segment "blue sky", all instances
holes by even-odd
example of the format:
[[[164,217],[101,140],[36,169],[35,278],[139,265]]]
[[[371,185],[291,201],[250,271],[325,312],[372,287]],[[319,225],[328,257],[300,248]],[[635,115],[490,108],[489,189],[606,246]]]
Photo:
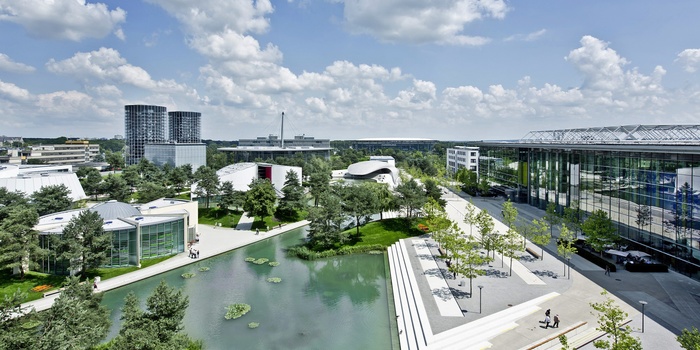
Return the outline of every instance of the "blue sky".
[[[161,104],[169,109],[202,112],[202,138],[232,140],[279,133],[279,117],[285,111],[285,135],[304,134],[319,138],[350,139],[369,137],[420,137],[447,140],[512,139],[534,130],[639,124],[700,124],[700,29],[698,1],[597,0],[581,2],[549,0],[527,1],[479,0],[295,0],[287,1],[197,0],[93,1],[77,0],[0,0],[0,135],[31,137],[110,137],[124,134],[123,108],[124,104]]]

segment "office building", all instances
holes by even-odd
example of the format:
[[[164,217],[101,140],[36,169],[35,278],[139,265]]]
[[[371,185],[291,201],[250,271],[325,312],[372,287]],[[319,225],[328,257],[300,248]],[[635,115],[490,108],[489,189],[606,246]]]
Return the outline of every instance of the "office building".
[[[370,153],[374,153],[378,150],[385,149],[396,149],[404,151],[417,151],[428,152],[432,151],[434,146],[437,142],[437,140],[418,138],[364,138],[362,139],[354,140],[351,144],[353,149],[358,150],[366,150]]]
[[[127,165],[137,164],[144,156],[146,145],[156,143],[166,143],[166,132],[167,116],[166,107],[150,105],[125,105],[125,123],[126,155],[125,160]]]
[[[479,147],[456,146],[455,148],[446,148],[446,169],[448,173],[455,174],[460,169],[464,168],[478,173],[479,155]]]
[[[487,179],[490,183],[508,188],[514,194],[511,198],[545,210],[549,203],[554,203],[560,212],[566,207],[578,209],[582,220],[595,211],[602,210],[615,222],[621,240],[625,245],[651,254],[656,260],[697,279],[700,269],[700,125],[628,125],[622,126],[536,131],[531,132],[519,141],[497,142],[482,141],[468,144],[480,148],[479,176]]]
[[[100,153],[100,146],[97,144],[91,144],[86,140],[69,140],[64,144],[40,145],[31,146],[29,152],[26,156],[26,162],[33,160],[38,163],[53,164],[79,164],[93,161]]]
[[[183,165],[190,164],[195,171],[200,167],[206,165],[206,145],[202,143],[193,144],[183,143],[164,143],[162,144],[147,144],[144,148],[144,158],[158,166],[161,166],[167,163],[174,167],[178,167]]]
[[[201,130],[201,113],[197,112],[181,111],[174,111],[172,112],[168,112],[169,136],[169,141],[173,143],[196,144],[202,143],[200,134]]]

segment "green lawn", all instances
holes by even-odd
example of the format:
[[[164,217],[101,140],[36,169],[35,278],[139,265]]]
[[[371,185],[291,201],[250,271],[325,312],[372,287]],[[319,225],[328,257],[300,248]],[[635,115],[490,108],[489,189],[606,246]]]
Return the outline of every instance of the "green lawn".
[[[425,233],[416,227],[421,221],[415,221],[409,226],[404,218],[393,218],[372,222],[360,227],[360,237],[353,240],[349,245],[369,245],[378,244],[387,247],[401,239],[423,235]],[[356,234],[356,228],[344,231],[352,236]]]
[[[199,208],[199,224],[214,225],[217,223],[221,223],[222,227],[235,228],[239,221],[243,213],[239,211],[233,211],[229,210],[227,215],[222,209],[216,208]]]
[[[28,296],[21,302],[27,302],[43,298],[44,293],[60,288],[66,280],[66,276],[53,275],[30,271],[25,276],[21,281],[18,276],[13,275],[8,270],[0,272],[0,298],[4,298],[7,295],[12,295],[18,288]],[[104,280],[138,270],[139,268],[134,266],[118,268],[101,268],[89,271],[87,275],[89,279],[94,279],[95,276],[100,276],[101,280]],[[176,255],[169,256],[150,259],[145,259],[141,261],[142,268],[148,267],[171,258]],[[40,286],[51,286],[43,290],[35,292],[31,289]]]

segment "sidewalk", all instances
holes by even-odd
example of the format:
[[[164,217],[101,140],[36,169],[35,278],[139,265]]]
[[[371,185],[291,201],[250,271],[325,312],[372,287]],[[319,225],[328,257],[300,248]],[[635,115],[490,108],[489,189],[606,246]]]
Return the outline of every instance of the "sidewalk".
[[[208,258],[230,251],[303,226],[308,225],[309,221],[301,221],[273,228],[266,232],[261,232],[257,236],[254,231],[219,227],[199,224],[198,229],[200,240],[193,247],[199,250],[201,256],[197,259],[188,258],[188,249],[169,259],[155,265],[99,282],[98,291],[107,291],[175,269]],[[61,293],[23,304],[23,308],[33,308],[37,311],[42,311],[50,308],[54,301]]]

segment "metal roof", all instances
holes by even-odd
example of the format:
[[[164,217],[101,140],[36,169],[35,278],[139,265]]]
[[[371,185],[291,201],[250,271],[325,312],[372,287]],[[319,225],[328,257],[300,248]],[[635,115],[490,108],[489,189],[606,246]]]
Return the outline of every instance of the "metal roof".
[[[600,127],[532,131],[520,140],[520,143],[546,143],[569,144],[696,144],[700,143],[700,125],[626,125],[622,126]]]

